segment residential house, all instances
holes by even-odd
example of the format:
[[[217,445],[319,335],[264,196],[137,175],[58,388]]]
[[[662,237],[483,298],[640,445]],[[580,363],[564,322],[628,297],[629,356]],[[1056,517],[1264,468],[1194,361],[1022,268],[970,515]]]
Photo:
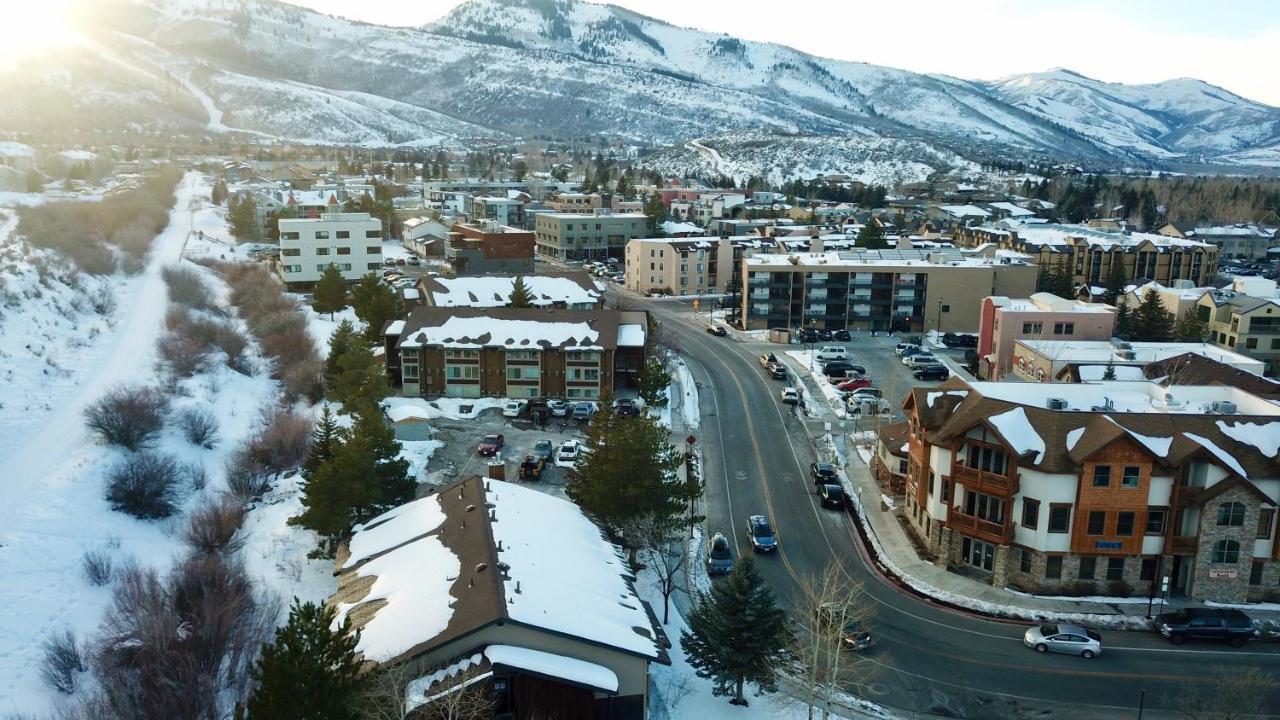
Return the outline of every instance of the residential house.
[[[473,221],[481,221],[486,220],[509,226],[518,227],[522,226],[524,222],[523,212],[524,202],[518,198],[483,196],[468,196],[465,213]]]
[[[1277,294],[1275,281],[1258,278],[1237,278],[1231,287],[1204,294],[1198,302],[1197,310],[1208,323],[1209,341],[1219,346],[1262,361],[1266,364],[1266,376],[1280,377],[1280,293]]]
[[[382,269],[382,223],[367,213],[350,213],[330,212],[311,218],[278,219],[280,251],[278,270],[283,281],[289,288],[305,288],[313,286],[329,265],[334,265],[346,280],[354,282],[367,274]]]
[[[1170,288],[1155,282],[1129,286],[1123,295],[1128,308],[1133,309],[1138,308],[1149,292],[1157,293],[1164,308],[1168,312],[1176,319],[1180,319],[1190,310],[1196,307],[1201,296],[1213,290],[1211,286],[1195,287],[1187,280],[1179,280]]]
[[[624,286],[631,290],[646,295],[656,294],[688,295],[729,293],[732,288],[741,288],[741,259],[755,251],[770,247],[772,243],[757,237],[741,237],[725,238],[692,237],[683,239],[659,238],[639,238],[628,241],[626,246]]]
[[[554,212],[564,214],[579,214],[594,215],[603,208],[603,200],[600,193],[559,193],[546,200],[544,204],[551,208]]]
[[[978,332],[979,377],[993,380],[1003,379],[1010,369],[1013,360],[1015,341],[1019,339],[1070,340],[1109,340],[1114,334],[1116,308],[1104,304],[1084,302],[1041,292],[1022,299],[997,295],[981,299]]]
[[[989,580],[994,585],[1053,595],[1067,590],[1087,594],[1153,593],[1159,577],[1170,576],[1172,592],[1201,600],[1241,602],[1273,597],[1280,582],[1280,544],[1276,540],[1276,506],[1280,498],[1280,471],[1275,440],[1280,436],[1280,405],[1235,388],[1215,385],[1165,387],[1153,382],[1101,382],[1076,385],[964,381],[955,377],[935,388],[914,388],[903,405],[910,425],[905,516],[907,526],[942,564]]]

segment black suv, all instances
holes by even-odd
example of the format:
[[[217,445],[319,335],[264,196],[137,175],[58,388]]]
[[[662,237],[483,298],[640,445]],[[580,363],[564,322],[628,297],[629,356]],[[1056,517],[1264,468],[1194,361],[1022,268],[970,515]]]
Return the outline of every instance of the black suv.
[[[834,340],[846,342],[851,341],[851,335],[847,329],[841,329],[834,332]]]
[[[913,376],[918,380],[926,381],[945,380],[950,377],[950,373],[947,367],[941,364],[934,364],[916,368],[913,372]]]
[[[828,483],[838,483],[835,467],[831,464],[827,463],[811,463],[810,467],[812,480],[815,484]]]
[[[1228,641],[1233,647],[1243,646],[1253,635],[1255,630],[1254,622],[1241,611],[1233,609],[1199,608],[1188,608],[1174,612],[1162,614],[1156,619],[1156,626],[1160,634],[1170,639],[1173,644],[1180,644],[1189,639],[1215,639]]]

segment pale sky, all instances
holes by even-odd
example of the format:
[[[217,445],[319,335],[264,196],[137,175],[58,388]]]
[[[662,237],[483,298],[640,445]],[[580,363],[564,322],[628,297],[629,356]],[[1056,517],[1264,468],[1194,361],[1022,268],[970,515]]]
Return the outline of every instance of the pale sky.
[[[1140,83],[1192,76],[1257,101],[1280,107],[1280,0],[930,0],[636,0],[614,0],[614,4],[670,23],[754,40],[780,43],[816,55],[973,79],[994,79],[1008,75],[1064,67],[1094,78],[1113,82]],[[454,0],[286,0],[319,11],[383,25],[415,26],[437,20],[462,1]]]

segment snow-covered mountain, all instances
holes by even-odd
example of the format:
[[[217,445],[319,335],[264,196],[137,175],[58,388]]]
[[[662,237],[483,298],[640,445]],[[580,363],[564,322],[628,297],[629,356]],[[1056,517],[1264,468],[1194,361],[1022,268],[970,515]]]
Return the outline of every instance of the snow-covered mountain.
[[[27,100],[0,105],[0,127],[200,128],[331,143],[396,144],[459,144],[473,138],[616,136],[648,143],[682,145],[686,140],[729,132],[842,138],[843,147],[876,138],[921,143],[944,155],[1062,158],[1128,165],[1215,162],[1235,165],[1276,162],[1280,111],[1190,79],[1145,86],[1110,85],[1061,70],[985,83],[816,57],[787,47],[682,28],[615,7],[572,0],[471,0],[424,28],[388,28],[334,18],[272,0],[104,0],[84,30],[85,42],[0,77],[0,92]]]

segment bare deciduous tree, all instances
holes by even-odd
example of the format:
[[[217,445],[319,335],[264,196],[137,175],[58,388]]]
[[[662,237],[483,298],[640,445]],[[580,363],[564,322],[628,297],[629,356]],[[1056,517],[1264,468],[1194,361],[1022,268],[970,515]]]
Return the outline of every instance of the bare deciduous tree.
[[[450,666],[437,667],[423,672],[416,672],[408,665],[379,668],[368,697],[362,708],[361,720],[401,720],[407,716],[417,720],[489,720],[497,708],[498,699],[492,690],[488,670],[483,670],[478,659],[464,667]]]
[[[820,576],[805,578],[801,584],[801,594],[797,607],[805,621],[795,634],[793,653],[796,660],[801,696],[808,706],[810,719],[818,709],[824,719],[830,717],[832,703],[840,692],[855,691],[865,684],[874,666],[849,645],[856,640],[855,629],[865,629],[870,613],[870,605],[861,585],[850,579],[838,566],[829,565]]]
[[[634,519],[623,530],[628,546],[637,548],[639,560],[652,570],[657,580],[657,586],[664,599],[662,622],[665,626],[669,620],[670,598],[678,591],[688,592],[685,580],[687,557],[682,541],[679,522],[647,514]]]

